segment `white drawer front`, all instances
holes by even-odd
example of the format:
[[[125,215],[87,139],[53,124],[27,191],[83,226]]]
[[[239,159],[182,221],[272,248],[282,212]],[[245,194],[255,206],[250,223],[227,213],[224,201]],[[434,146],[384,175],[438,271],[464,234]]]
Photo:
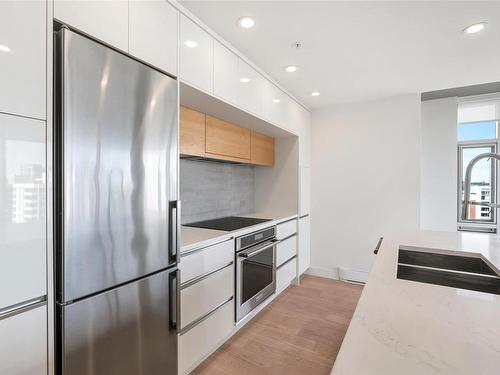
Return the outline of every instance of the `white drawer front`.
[[[279,243],[278,242],[276,254],[277,266],[278,267],[297,254],[297,237],[293,236]]]
[[[297,231],[297,221],[298,220],[294,219],[277,225],[276,230],[276,236],[278,240],[280,240],[288,237],[296,233]]]
[[[179,267],[181,271],[180,273],[181,277],[181,284],[192,279],[213,271],[228,264],[229,263],[234,260],[235,253],[233,240],[229,240],[212,246],[185,256],[181,256],[181,261]]]
[[[188,287],[181,290],[180,302],[181,318],[181,329],[185,327],[194,321],[200,318],[222,303],[228,300],[234,293],[234,264]]]
[[[287,263],[277,270],[276,283],[276,290],[277,294],[281,293],[284,290],[289,286],[291,282],[296,276],[296,258]]]
[[[178,346],[179,370],[178,374],[186,374],[210,353],[216,349],[231,333],[234,328],[234,300],[232,300],[218,310],[208,318],[185,333],[179,336]]]

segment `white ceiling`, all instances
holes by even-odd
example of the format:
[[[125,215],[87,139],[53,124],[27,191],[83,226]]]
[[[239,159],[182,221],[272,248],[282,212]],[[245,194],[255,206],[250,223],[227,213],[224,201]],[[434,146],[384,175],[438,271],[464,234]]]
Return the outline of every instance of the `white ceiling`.
[[[500,2],[464,1],[345,1],[180,1],[183,5],[312,109],[340,103],[363,101],[402,94],[428,91],[496,81],[500,81]],[[481,20],[489,23],[482,33],[471,35],[462,34],[462,29]],[[236,24],[240,16],[253,16],[257,25],[251,30],[242,29]],[[300,68],[296,73],[285,73],[284,65],[295,64]],[[301,41],[304,45],[298,51],[290,46],[296,41]],[[313,98],[309,95],[313,91],[321,91],[321,96]]]

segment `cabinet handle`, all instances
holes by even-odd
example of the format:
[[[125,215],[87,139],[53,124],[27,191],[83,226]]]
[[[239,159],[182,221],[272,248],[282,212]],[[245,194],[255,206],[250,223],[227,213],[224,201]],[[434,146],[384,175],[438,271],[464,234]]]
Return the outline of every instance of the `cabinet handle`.
[[[7,307],[0,310],[0,320],[6,319],[15,315],[23,313],[41,306],[45,305],[47,299],[45,295],[35,298],[16,304]]]
[[[225,269],[233,265],[234,261],[230,261],[229,263],[211,271],[209,271],[201,275],[191,279],[181,284],[181,289],[184,289],[193,285],[211,276],[216,273]]]

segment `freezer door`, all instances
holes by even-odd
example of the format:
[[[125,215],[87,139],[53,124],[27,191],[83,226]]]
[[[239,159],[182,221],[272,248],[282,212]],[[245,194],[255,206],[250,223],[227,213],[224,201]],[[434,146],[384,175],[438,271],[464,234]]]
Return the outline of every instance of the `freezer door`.
[[[58,321],[61,357],[58,362],[58,374],[67,375],[177,375],[177,337],[175,328],[176,312],[176,301],[177,269],[164,271],[120,287],[65,306],[58,306]]]
[[[56,111],[61,114],[56,134],[57,194],[56,200],[60,221],[57,229],[61,236],[58,243],[58,301],[62,302],[77,299],[163,269],[175,263],[176,242],[173,238],[177,232],[173,201],[177,199],[178,129],[178,92],[177,81],[133,59],[67,29],[62,29],[56,39],[59,61],[57,70],[60,108]]]

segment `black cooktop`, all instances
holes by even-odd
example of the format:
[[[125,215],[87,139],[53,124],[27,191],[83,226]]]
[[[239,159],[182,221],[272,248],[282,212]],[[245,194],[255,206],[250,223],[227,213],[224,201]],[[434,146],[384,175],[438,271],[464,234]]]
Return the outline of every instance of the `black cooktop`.
[[[271,219],[255,218],[231,216],[221,218],[184,224],[184,226],[201,228],[217,230],[226,231],[231,231],[254,225],[264,222],[271,221]]]

